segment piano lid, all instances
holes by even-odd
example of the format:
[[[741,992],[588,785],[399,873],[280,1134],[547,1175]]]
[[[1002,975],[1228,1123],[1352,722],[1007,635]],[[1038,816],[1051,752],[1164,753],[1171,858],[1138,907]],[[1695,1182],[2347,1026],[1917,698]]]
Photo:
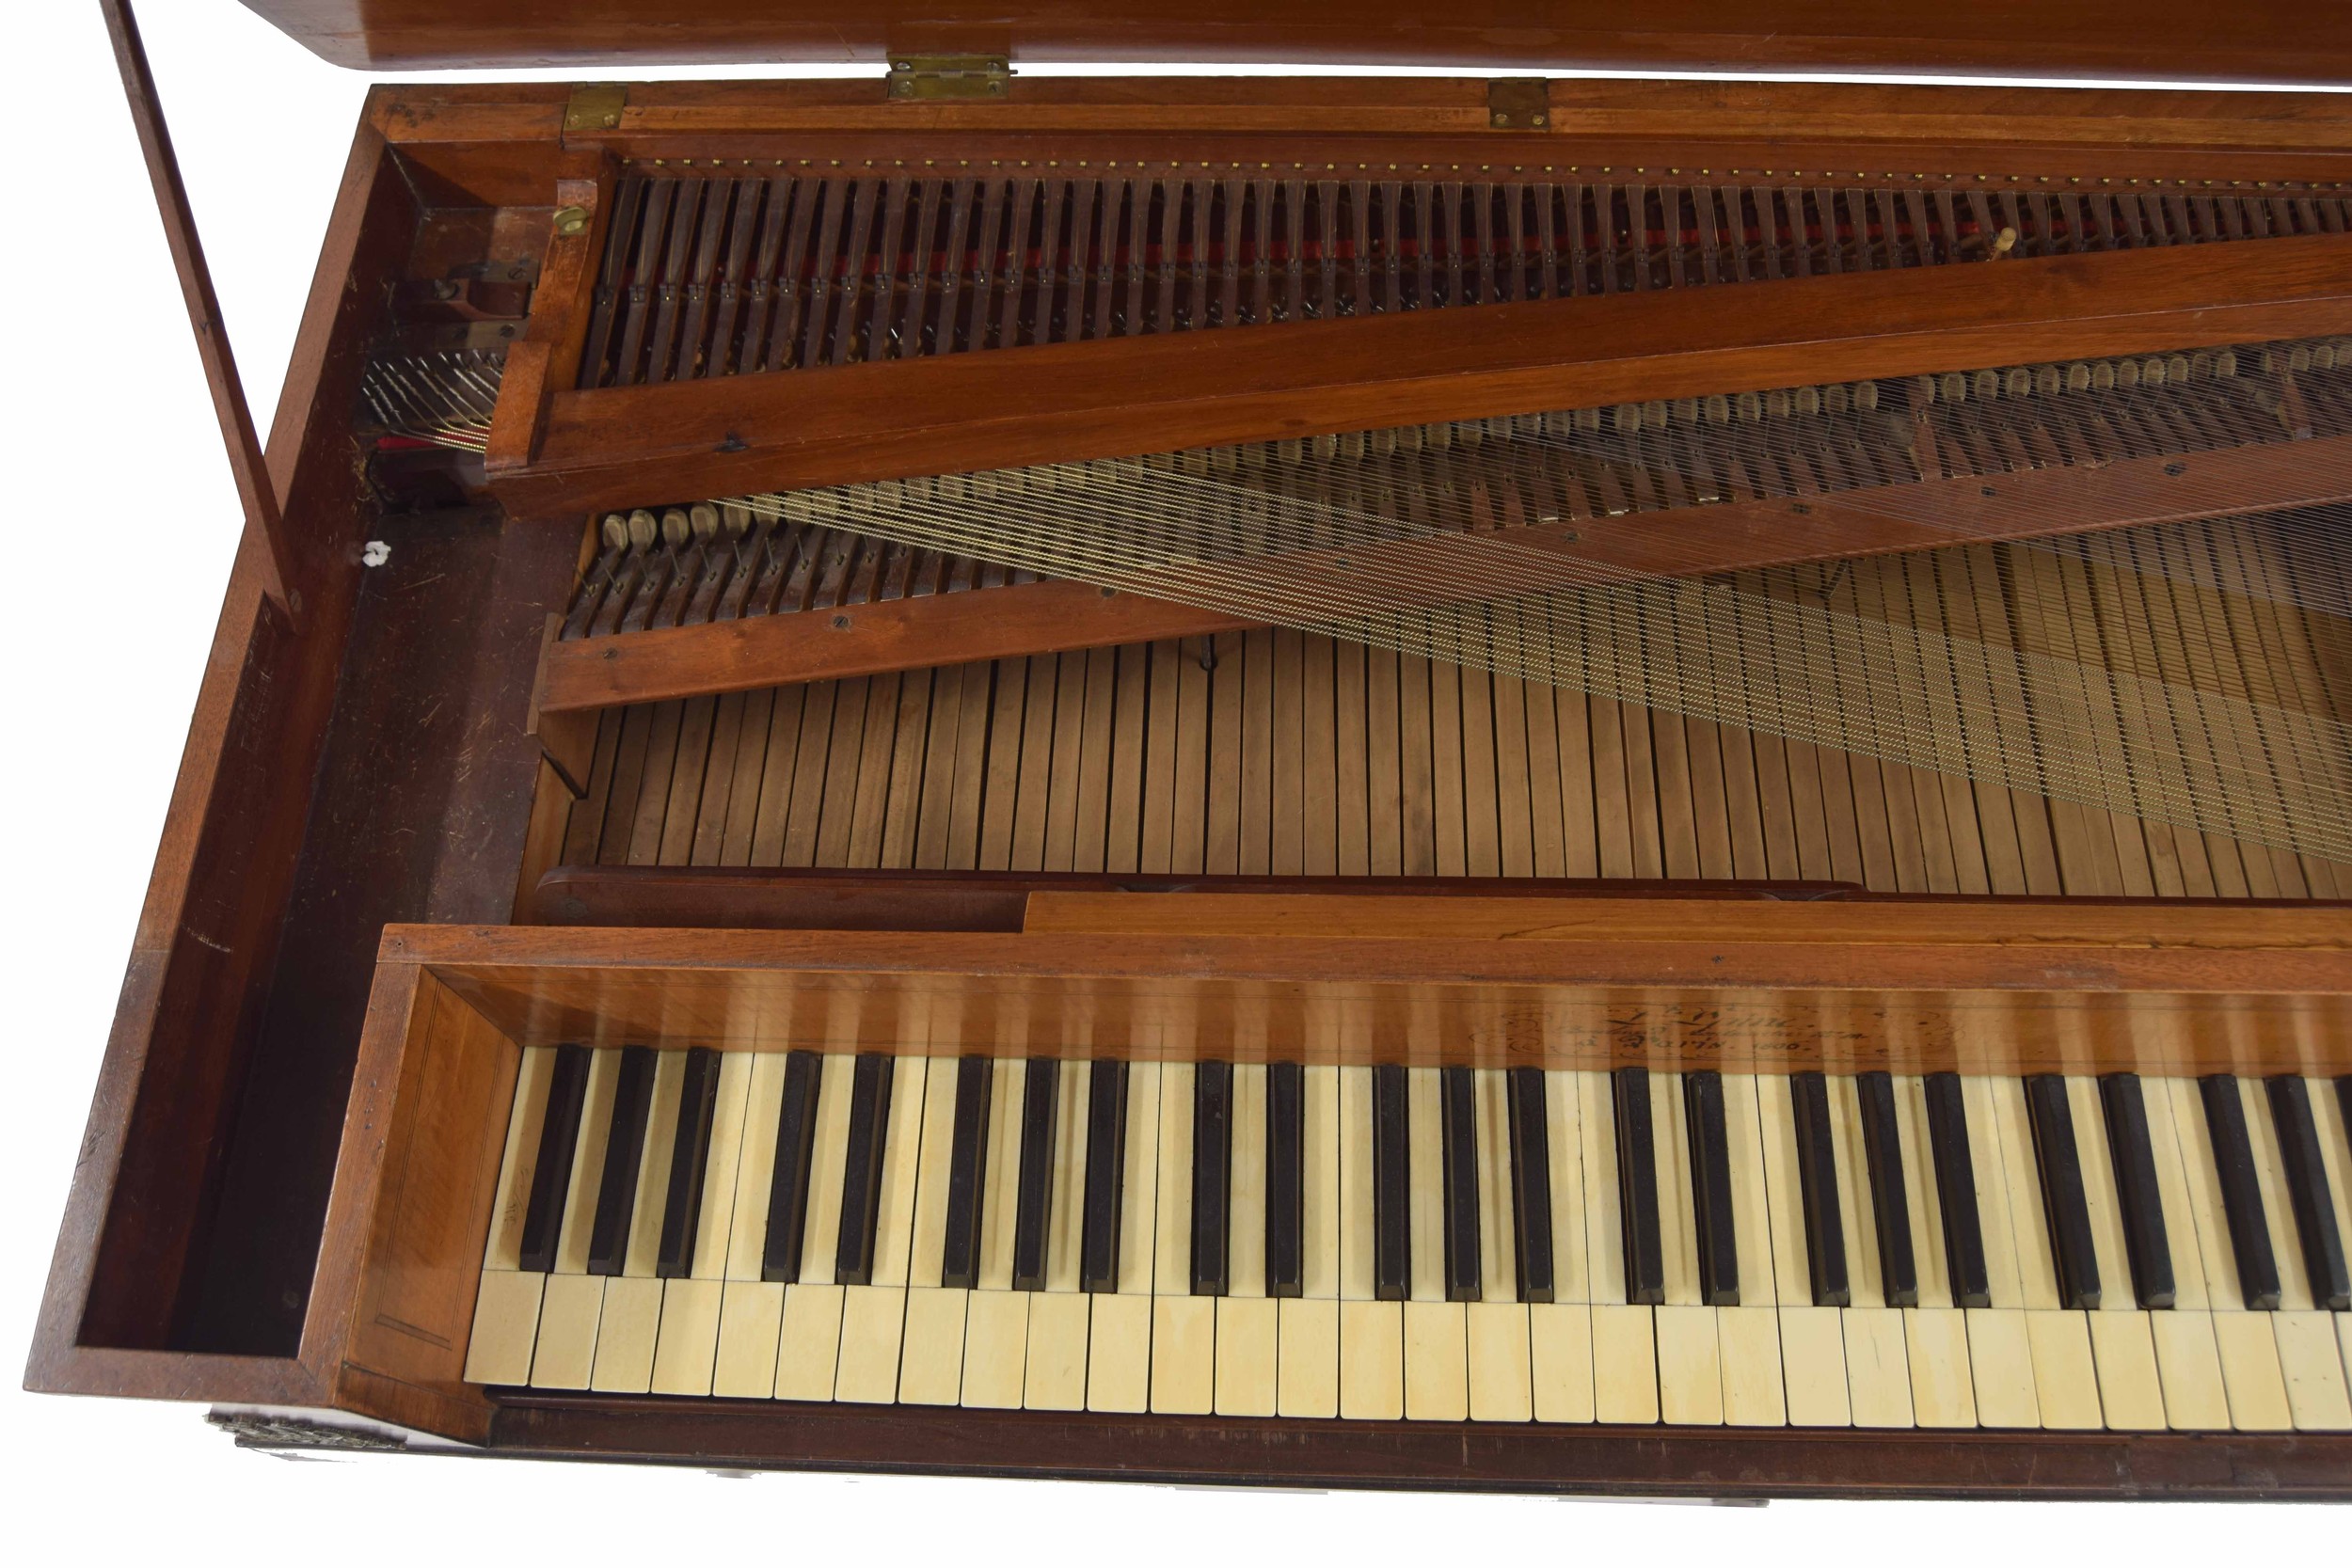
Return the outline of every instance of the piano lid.
[[[1723,71],[1756,74],[1816,72],[2321,85],[2352,83],[2352,10],[2295,0],[2249,0],[2220,8],[2197,0],[2076,0],[2058,6],[2016,1],[1962,6],[1901,0],[1666,0],[1631,10],[1574,0],[1478,1],[1437,8],[1391,0],[1344,7],[1311,0],[248,0],[245,3],[330,61],[354,68],[883,61],[891,52],[1009,55],[1014,60],[1256,62],[1455,66],[1467,71],[1592,69]]]

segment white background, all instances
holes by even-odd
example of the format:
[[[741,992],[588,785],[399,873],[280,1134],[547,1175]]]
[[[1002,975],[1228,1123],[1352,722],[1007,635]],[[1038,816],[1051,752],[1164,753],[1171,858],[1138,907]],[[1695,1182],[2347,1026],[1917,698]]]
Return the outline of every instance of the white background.
[[[14,153],[0,196],[0,538],[11,557],[0,639],[0,1010],[7,1031],[0,1103],[0,1364],[24,1354],[118,988],[241,520],[187,324],[94,4],[12,4],[7,119]],[[947,1480],[716,1479],[698,1471],[404,1459],[301,1464],[236,1450],[191,1407],[41,1398],[8,1389],[0,1406],[0,1550],[77,1547],[100,1562],[136,1553],[187,1561],[294,1550],[322,1562],[424,1564],[520,1551],[546,1564],[660,1554],[977,1561],[1088,1557],[1121,1564],[1231,1560],[1289,1562],[1677,1560],[2005,1564],[2054,1555],[2128,1560],[2344,1560],[2343,1513],[2077,1505],[1778,1503],[1764,1511],[1438,1496],[1279,1494]],[[367,79],[323,64],[230,0],[148,0],[141,19],[258,424],[265,432]]]

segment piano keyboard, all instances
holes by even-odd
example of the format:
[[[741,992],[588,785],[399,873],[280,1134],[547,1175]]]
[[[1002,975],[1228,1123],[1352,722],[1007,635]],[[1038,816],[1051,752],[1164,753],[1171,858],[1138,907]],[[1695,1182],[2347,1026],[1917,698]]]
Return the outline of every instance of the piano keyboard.
[[[1820,1427],[2350,1431],[2352,1079],[1677,1073],[721,1053],[565,1045],[526,1051],[500,1177],[466,1375],[485,1385],[738,1398],[1300,1418]]]

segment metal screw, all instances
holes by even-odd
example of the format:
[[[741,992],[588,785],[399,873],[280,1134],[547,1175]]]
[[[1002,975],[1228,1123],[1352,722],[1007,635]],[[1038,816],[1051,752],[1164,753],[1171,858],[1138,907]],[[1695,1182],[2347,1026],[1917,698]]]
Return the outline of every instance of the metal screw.
[[[832,618],[831,625],[834,629],[848,629],[850,624],[850,616],[844,615],[836,615]]]
[[[584,231],[588,223],[588,213],[583,207],[573,205],[559,209],[554,215],[553,222],[555,232],[564,236],[575,236]]]

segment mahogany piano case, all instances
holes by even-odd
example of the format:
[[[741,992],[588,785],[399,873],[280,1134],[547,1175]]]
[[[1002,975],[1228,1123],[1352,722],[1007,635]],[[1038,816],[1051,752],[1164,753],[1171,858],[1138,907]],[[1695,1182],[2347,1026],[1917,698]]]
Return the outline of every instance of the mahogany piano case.
[[[201,332],[248,513],[56,1249],[28,1386],[209,1404],[247,1439],[780,1467],[1722,1496],[2352,1497],[2352,105],[2299,87],[2352,82],[2352,22],[2304,6],[1667,4],[1625,20],[1579,6],[552,4],[246,0],[326,59],[359,68],[862,60],[870,74],[820,80],[376,86],[358,128],[273,429],[249,429],[224,340]],[[127,6],[106,2],[183,283],[201,324],[210,293]],[[1452,77],[1031,77],[1044,60],[1445,64]],[[2219,87],[1830,85],[1772,78],[1820,71]],[[1583,68],[1749,72],[1742,80],[1547,77]]]

